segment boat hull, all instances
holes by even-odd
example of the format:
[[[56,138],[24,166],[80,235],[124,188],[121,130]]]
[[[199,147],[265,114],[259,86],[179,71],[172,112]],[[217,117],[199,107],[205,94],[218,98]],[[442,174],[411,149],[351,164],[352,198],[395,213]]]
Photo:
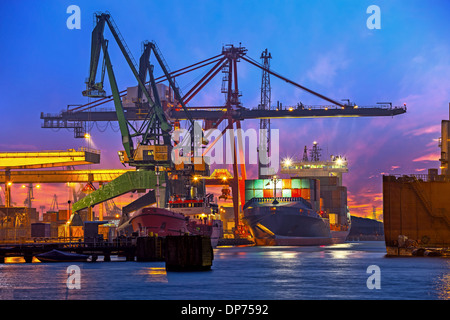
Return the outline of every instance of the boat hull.
[[[186,222],[186,218],[182,214],[173,212],[162,208],[151,207],[149,208],[144,208],[140,210],[130,219],[130,223],[132,226],[134,231],[143,234],[148,235],[151,233],[163,237],[171,235],[182,235],[188,233]]]
[[[134,216],[130,220],[129,222],[132,226],[134,231],[148,236],[151,233],[161,237],[189,234],[206,236],[211,238],[211,246],[216,247],[221,234],[222,226],[220,221],[214,220],[211,222],[206,223],[199,219],[190,219],[181,213],[161,208],[152,207],[142,209]]]
[[[87,255],[79,254],[67,252],[64,252],[56,250],[51,251],[39,254],[35,256],[40,262],[85,262],[90,257]]]
[[[282,205],[268,205],[260,206],[248,205],[244,212],[244,221],[248,226],[254,239],[256,245],[267,246],[308,246],[327,245],[344,242],[348,232],[346,231],[330,231],[330,227],[327,221],[323,219],[316,213],[304,206],[303,201],[286,203]]]

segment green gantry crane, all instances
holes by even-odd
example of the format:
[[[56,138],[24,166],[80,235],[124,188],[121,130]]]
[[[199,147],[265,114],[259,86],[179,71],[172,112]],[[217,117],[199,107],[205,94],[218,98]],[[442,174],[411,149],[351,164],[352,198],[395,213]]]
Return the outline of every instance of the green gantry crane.
[[[136,168],[138,170],[128,172],[98,189],[79,201],[73,204],[73,212],[92,207],[97,204],[134,190],[154,189],[167,180],[167,171],[174,167],[171,156],[172,150],[171,135],[173,128],[165,116],[158,93],[153,73],[154,66],[150,62],[151,52],[155,56],[173,92],[176,101],[186,113],[190,126],[188,131],[202,134],[202,130],[197,123],[193,121],[181,97],[179,89],[174,80],[170,77],[167,65],[160,51],[155,42],[144,42],[143,52],[139,61],[138,67],[115,23],[110,14],[106,13],[95,14],[96,24],[92,33],[90,69],[83,96],[97,98],[106,96],[103,84],[106,70],[108,76],[122,139],[124,151],[119,151],[119,156],[122,162]],[[108,40],[104,38],[105,25],[107,24],[113,36],[138,83],[138,96],[137,103],[144,108],[148,108],[141,125],[134,127],[126,118],[108,50]],[[103,59],[100,82],[95,82],[102,51]],[[194,141],[196,137],[192,133],[190,145],[194,149]],[[166,194],[159,204],[164,205],[168,188],[166,188]],[[149,87],[145,86],[147,75],[149,76]],[[139,141],[135,147],[133,139]],[[147,102],[143,102],[144,95]]]

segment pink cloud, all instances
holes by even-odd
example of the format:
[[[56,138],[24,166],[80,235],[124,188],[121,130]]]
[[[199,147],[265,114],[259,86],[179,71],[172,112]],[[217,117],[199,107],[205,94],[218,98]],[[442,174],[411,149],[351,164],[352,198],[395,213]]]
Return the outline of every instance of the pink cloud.
[[[440,157],[440,154],[436,152],[431,152],[433,153],[429,153],[413,160],[412,160],[413,162],[430,161],[439,161]]]

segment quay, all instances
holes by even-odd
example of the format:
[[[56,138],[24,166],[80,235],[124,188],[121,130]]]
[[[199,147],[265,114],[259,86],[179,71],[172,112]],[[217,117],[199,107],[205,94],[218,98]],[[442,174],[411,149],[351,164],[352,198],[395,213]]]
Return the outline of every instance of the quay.
[[[0,245],[0,263],[5,263],[5,258],[10,257],[23,257],[26,263],[31,263],[34,256],[43,253],[48,252],[52,250],[56,250],[73,253],[84,254],[91,256],[91,261],[95,262],[100,255],[104,256],[104,261],[111,261],[110,259],[111,255],[125,256],[128,262],[134,260],[136,250],[136,246],[133,239],[118,239],[111,242],[101,242],[97,243],[87,242],[42,242],[30,243],[10,244]]]
[[[210,237],[200,236],[183,235],[165,238],[153,236],[130,238],[118,238],[111,242],[102,241],[97,243],[89,242],[82,242],[26,243],[18,244],[0,245],[0,263],[5,263],[6,257],[23,257],[26,263],[32,263],[34,257],[39,254],[55,250],[71,253],[90,255],[90,262],[96,262],[99,256],[104,256],[103,261],[107,262],[111,261],[111,256],[114,255],[125,257],[127,261],[136,261],[140,262],[151,261],[166,261],[166,270],[185,271],[195,271],[208,270],[211,268],[214,255]]]

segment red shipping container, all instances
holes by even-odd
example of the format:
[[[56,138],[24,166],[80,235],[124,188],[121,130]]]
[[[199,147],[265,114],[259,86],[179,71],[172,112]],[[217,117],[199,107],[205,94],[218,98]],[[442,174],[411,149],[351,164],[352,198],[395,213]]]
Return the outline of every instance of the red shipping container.
[[[294,197],[301,197],[301,189],[291,189],[291,196]]]
[[[272,197],[273,197],[273,190],[269,189],[264,189],[263,192],[263,194],[265,198]]]

